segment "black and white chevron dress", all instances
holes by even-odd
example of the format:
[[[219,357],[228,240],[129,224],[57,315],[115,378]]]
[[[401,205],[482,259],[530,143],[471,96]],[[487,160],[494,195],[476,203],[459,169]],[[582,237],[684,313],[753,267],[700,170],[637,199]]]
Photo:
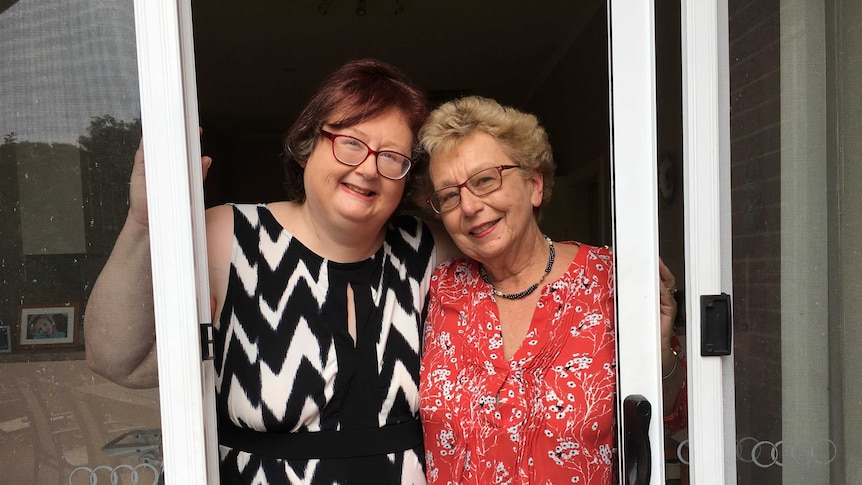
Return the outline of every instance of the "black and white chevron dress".
[[[353,263],[335,263],[318,256],[287,232],[264,205],[234,205],[234,241],[230,276],[223,310],[215,329],[215,359],[222,484],[425,484],[421,432],[417,444],[418,420],[419,351],[430,276],[436,264],[433,238],[427,226],[414,217],[401,216],[389,224],[383,245],[369,260]],[[355,295],[356,345],[347,330],[347,298],[348,284]],[[388,452],[388,442],[395,442],[404,451]]]

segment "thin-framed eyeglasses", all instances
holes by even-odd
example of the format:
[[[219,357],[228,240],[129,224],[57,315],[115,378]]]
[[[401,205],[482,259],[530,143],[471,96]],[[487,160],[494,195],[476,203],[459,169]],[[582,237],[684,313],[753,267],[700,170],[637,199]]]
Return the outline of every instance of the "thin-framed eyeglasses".
[[[461,189],[465,187],[475,196],[480,197],[495,191],[502,186],[502,171],[521,167],[517,165],[501,165],[484,169],[474,174],[461,184],[445,187],[438,190],[433,193],[430,198],[426,201],[436,213],[441,214],[454,209],[460,205],[461,201]]]
[[[348,135],[336,134],[321,129],[321,134],[332,142],[332,154],[338,162],[350,166],[357,166],[361,164],[371,155],[375,156],[377,170],[380,175],[391,180],[399,180],[405,177],[413,163],[410,158],[400,153],[389,150],[374,151],[366,143],[359,139]]]

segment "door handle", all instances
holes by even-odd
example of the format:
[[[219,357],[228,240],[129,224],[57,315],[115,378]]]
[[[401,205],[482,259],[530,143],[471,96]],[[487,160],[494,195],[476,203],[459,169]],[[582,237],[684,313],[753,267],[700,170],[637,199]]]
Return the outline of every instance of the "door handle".
[[[730,355],[732,347],[732,307],[730,295],[724,293],[716,295],[701,295],[701,356],[717,356]]]
[[[649,485],[651,474],[651,450],[649,436],[649,426],[652,412],[650,403],[643,395],[631,395],[624,398],[623,411],[625,442],[624,459],[625,469],[624,485]]]

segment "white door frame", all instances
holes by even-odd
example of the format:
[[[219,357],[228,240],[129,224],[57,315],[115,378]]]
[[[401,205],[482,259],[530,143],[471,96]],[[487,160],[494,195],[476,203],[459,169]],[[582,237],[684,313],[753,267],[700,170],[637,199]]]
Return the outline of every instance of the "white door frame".
[[[208,289],[205,264],[196,265],[195,254],[205,255],[204,241],[193,234],[203,234],[199,139],[191,31],[190,0],[135,0],[135,9],[142,118],[147,169],[154,292],[159,354],[161,414],[167,483],[212,483],[217,464],[214,401],[203,394],[213,391],[211,365],[201,367],[198,323],[209,322]],[[652,0],[609,0],[609,13],[613,118],[614,199],[620,363],[620,395],[642,394],[654,404],[650,429],[653,461],[653,484],[663,483],[659,341],[658,326],[658,244],[657,229],[654,10]],[[731,293],[729,206],[729,120],[726,0],[682,0],[684,165],[687,295]],[[735,448],[731,357],[699,357],[699,307],[691,297],[686,301],[689,318],[689,427],[692,483],[733,483],[735,479]]]
[[[618,409],[622,409],[622,399],[630,395],[643,395],[652,405],[652,417],[649,427],[652,477],[651,484],[664,484],[662,422],[659,314],[656,146],[657,138],[655,82],[654,6],[652,0],[609,0],[611,119],[613,202],[613,231],[616,278],[618,353]],[[626,448],[623,430],[620,425],[618,435],[619,455],[622,459]],[[621,469],[620,476],[625,476],[625,471]]]
[[[135,0],[136,35],[146,170],[158,357],[162,436],[166,483],[217,483],[217,449],[211,361],[202,366],[199,323],[210,323],[206,264],[195,265],[195,248],[205,261],[205,243],[199,235],[203,234],[203,204],[193,50],[190,0]]]
[[[688,272],[686,280],[688,331],[689,454],[691,479],[694,484],[719,483],[736,483],[735,399],[732,356],[700,357],[701,317],[699,296],[724,293],[732,296],[731,249],[729,99],[728,19],[727,0],[682,0],[683,137],[686,268]]]
[[[727,0],[681,0],[682,44],[685,236],[687,274],[685,280],[687,327],[689,415],[689,452],[691,484],[736,483],[732,357],[700,357],[700,318],[699,295],[731,293],[729,157],[729,108]],[[658,317],[658,268],[654,8],[652,0],[609,0],[614,206],[614,240],[616,260],[620,399],[636,393],[649,399],[654,411],[649,430],[653,463],[651,484],[664,484],[664,469]],[[625,450],[621,431],[619,450]]]

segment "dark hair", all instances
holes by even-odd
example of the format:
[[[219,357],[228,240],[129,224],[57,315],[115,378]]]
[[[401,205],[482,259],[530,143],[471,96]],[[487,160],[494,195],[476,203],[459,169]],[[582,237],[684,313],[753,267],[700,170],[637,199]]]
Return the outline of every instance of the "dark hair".
[[[414,166],[407,175],[403,201],[408,200],[418,184],[411,175],[417,168],[419,149],[415,136],[427,116],[429,109],[425,94],[408,79],[400,70],[386,63],[372,59],[360,59],[348,62],[329,76],[309,101],[286,135],[284,143],[284,158],[287,194],[290,199],[303,202],[306,197],[303,178],[305,164],[320,138],[320,131],[327,122],[337,128],[349,127],[378,116],[393,108],[399,110],[406,119],[414,135],[413,154]],[[336,121],[327,119],[339,111],[342,117]]]

